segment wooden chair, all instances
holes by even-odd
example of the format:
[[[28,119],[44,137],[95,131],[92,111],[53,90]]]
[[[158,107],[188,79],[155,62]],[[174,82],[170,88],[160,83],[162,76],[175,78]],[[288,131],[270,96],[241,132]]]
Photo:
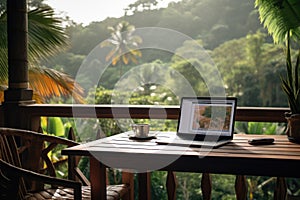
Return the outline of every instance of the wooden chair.
[[[67,147],[78,145],[76,142],[58,137],[43,134],[31,131],[7,128],[0,128],[0,199],[84,199],[90,199],[90,188],[88,180],[82,177],[80,178],[81,182],[74,180],[69,180],[55,177],[55,167],[58,163],[53,163],[47,154],[59,144],[65,145]],[[125,184],[118,185],[112,185],[107,187],[107,200],[119,199],[123,197],[130,198],[128,197],[129,189],[129,185]],[[69,177],[71,177],[75,174],[80,175],[78,168],[75,167],[76,159],[69,157],[68,168]],[[83,182],[85,186],[81,186]]]

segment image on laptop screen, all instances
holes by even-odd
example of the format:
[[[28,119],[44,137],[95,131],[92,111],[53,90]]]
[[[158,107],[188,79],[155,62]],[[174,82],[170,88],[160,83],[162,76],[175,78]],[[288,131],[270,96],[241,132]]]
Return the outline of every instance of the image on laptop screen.
[[[181,106],[180,117],[178,125],[178,133],[181,134],[211,135],[222,136],[230,136],[233,134],[234,122],[234,118],[236,106],[236,99],[227,97],[221,98],[197,97],[193,98],[186,97],[182,98]]]

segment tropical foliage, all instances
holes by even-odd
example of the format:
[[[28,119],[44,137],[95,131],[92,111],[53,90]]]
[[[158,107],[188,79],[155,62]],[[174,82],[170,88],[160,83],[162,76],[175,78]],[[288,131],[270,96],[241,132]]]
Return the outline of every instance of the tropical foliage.
[[[299,75],[300,53],[300,2],[295,0],[284,0],[280,1],[274,0],[256,0],[255,4],[258,8],[261,21],[273,37],[275,43],[286,43],[286,68],[287,72],[286,76],[281,76],[282,83],[282,87],[288,98],[289,105],[292,113],[295,114],[295,113],[300,114],[300,92]],[[295,64],[293,64],[291,49],[292,48],[291,41],[295,41],[299,49],[296,58]]]
[[[34,90],[36,102],[45,102],[53,96],[72,96],[78,102],[83,102],[82,96],[83,92],[80,86],[69,76],[56,70],[43,67],[40,67],[40,61],[58,53],[68,46],[68,37],[61,24],[62,23],[61,19],[54,17],[54,12],[52,8],[44,5],[44,6],[32,9],[28,14],[28,53],[29,65],[30,87]],[[2,2],[0,13],[0,28],[1,32],[0,37],[0,86],[1,84],[0,100],[3,101],[3,91],[6,87],[8,78],[8,64],[7,60],[8,56],[7,51],[7,34],[6,27],[7,14],[5,8],[5,4]]]

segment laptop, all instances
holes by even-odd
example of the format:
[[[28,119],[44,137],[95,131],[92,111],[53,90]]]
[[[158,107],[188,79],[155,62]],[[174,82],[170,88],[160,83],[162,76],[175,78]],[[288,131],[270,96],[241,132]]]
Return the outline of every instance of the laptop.
[[[183,97],[181,100],[180,110],[177,129],[177,134],[169,137],[158,138],[156,141],[159,144],[165,144],[185,146],[198,146],[205,147],[216,148],[225,144],[229,142],[233,139],[235,119],[236,108],[237,104],[237,98],[233,97]]]

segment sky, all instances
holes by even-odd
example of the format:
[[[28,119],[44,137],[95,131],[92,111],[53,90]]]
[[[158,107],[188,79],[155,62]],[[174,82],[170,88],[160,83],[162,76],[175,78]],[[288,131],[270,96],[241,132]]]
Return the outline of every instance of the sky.
[[[57,14],[69,16],[71,19],[77,23],[82,23],[83,25],[87,25],[93,21],[101,21],[109,17],[120,17],[124,15],[124,8],[127,8],[129,4],[136,2],[138,0],[45,0],[44,2],[51,6],[55,10]],[[173,1],[177,2],[180,0],[164,0],[159,2],[159,7],[166,7],[169,2]]]

